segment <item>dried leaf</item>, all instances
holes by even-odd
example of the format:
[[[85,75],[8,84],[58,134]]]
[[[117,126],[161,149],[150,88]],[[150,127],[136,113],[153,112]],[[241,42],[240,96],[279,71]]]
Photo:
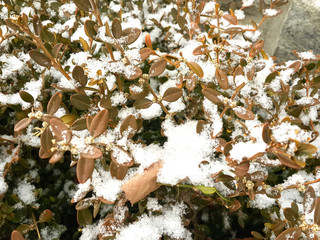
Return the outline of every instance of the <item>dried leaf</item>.
[[[242,177],[244,177],[247,173],[249,169],[250,165],[250,163],[248,162],[244,162],[246,163],[239,164],[239,165],[234,167],[235,171],[235,173],[237,176],[241,178]]]
[[[86,147],[84,151],[80,154],[82,158],[89,159],[89,160],[94,159],[100,158],[103,155],[101,150],[98,148],[94,146],[90,145]]]
[[[54,139],[53,135],[49,127],[46,127],[41,135],[41,146],[43,150],[44,151],[48,153],[51,153],[51,149],[53,146],[52,140]]]
[[[57,162],[63,157],[64,153],[63,151],[59,152],[55,152],[49,160],[49,163],[53,164]]]
[[[125,37],[126,41],[126,44],[129,45],[135,42],[139,37],[141,33],[141,29],[135,28],[127,28],[122,31],[122,36]]]
[[[152,50],[153,49],[152,46],[152,42],[150,36],[150,34],[148,33],[146,33],[145,38],[145,43],[148,48]]]
[[[272,225],[272,231],[277,235],[279,235],[282,231],[283,233],[284,226],[285,228],[286,222],[284,221],[280,221]]]
[[[150,107],[153,103],[150,99],[144,98],[140,99],[139,99],[134,102],[133,107],[135,107],[137,109],[146,109]]]
[[[52,66],[51,61],[46,55],[38,51],[34,50],[30,50],[29,53],[30,56],[32,60],[33,60],[38,64],[45,67],[50,68]]]
[[[24,129],[31,123],[32,119],[30,118],[25,118],[21,120],[15,125],[14,130],[16,132],[20,131]]]
[[[102,110],[96,114],[91,123],[89,128],[88,129],[92,137],[95,138],[99,136],[104,133],[107,129],[107,127],[109,119],[109,111],[106,109]]]
[[[94,169],[95,163],[94,159],[88,159],[80,157],[80,158],[78,161],[76,169],[77,178],[80,184],[81,183],[85,183],[92,175]]]
[[[240,118],[246,120],[254,120],[255,118],[255,117],[254,113],[250,110],[244,107],[238,106],[234,108],[233,109],[234,113]]]
[[[128,200],[133,204],[139,201],[145,197],[150,193],[154,191],[160,187],[160,184],[157,184],[157,175],[159,171],[162,167],[162,161],[158,161],[158,162],[153,163],[149,168],[144,170],[143,174],[138,174],[133,177],[123,184],[122,189],[122,190],[125,194]]]
[[[79,225],[85,227],[83,226],[90,225],[92,223],[93,217],[91,212],[89,208],[88,208],[81,210],[77,210],[77,221]]]
[[[241,204],[238,200],[234,200],[231,204],[232,205],[229,205],[228,209],[232,212],[234,212],[241,208]]]
[[[169,88],[165,91],[163,95],[162,100],[169,102],[174,102],[178,100],[182,95],[182,90],[178,88],[172,87],[170,88]]]
[[[120,19],[118,18],[114,18],[112,22],[112,24],[111,28],[113,36],[117,39],[121,38],[121,37],[123,33]]]
[[[110,173],[112,177],[117,179],[120,180],[124,179],[124,178],[126,175],[129,168],[130,167],[122,166],[121,166],[117,164],[113,161],[111,161],[109,168]]]
[[[89,51],[90,49],[89,44],[81,37],[79,37],[79,42],[80,42],[82,46],[84,51]]]
[[[193,62],[187,62],[188,67],[198,76],[201,78],[204,76],[204,73],[202,69],[197,63]]]
[[[142,75],[143,72],[142,71],[139,67],[132,65],[134,72],[134,74],[129,75],[131,76],[124,75],[124,77],[128,80],[134,80],[138,78]]]
[[[112,149],[111,153],[111,157],[112,161],[113,161],[119,166],[125,167],[129,167],[133,165],[134,163],[134,161],[131,155],[121,147],[119,146],[114,146]]]
[[[203,91],[202,92],[205,97],[214,103],[217,104],[221,103],[220,99],[217,96],[221,94],[219,93],[213,89],[209,88],[205,88],[201,90]]]
[[[60,141],[65,140],[67,143],[71,141],[72,135],[71,131],[68,128],[61,120],[57,118],[54,118],[50,120],[50,125],[52,130],[58,141]]]
[[[129,116],[125,118],[120,127],[120,132],[123,137],[123,133],[129,129],[130,128],[129,134],[128,135],[128,139],[132,138],[135,134],[137,130],[137,122],[134,116],[133,115],[129,115]]]
[[[217,67],[215,74],[217,80],[221,88],[225,90],[229,88],[228,78],[225,72],[218,68]]]
[[[281,233],[279,236],[277,236],[276,240],[289,240],[287,239],[294,240],[298,240],[302,232],[301,228],[299,227],[293,227],[295,228],[290,228]]]
[[[59,108],[62,101],[62,93],[60,92],[58,92],[54,94],[50,99],[47,106],[47,114],[51,115],[55,113]]]
[[[317,152],[317,147],[314,146],[314,145],[307,143],[301,143],[296,152],[297,155],[306,155],[311,156],[315,153]]]
[[[15,230],[11,233],[11,240],[25,240],[25,239],[19,231]]]
[[[83,68],[79,66],[75,66],[72,72],[72,75],[73,79],[74,79],[80,83],[81,87],[85,87],[87,83],[87,77],[84,72]]]
[[[70,97],[71,104],[76,108],[79,110],[87,110],[90,106],[90,99],[87,95],[79,93],[76,93]]]
[[[148,73],[150,78],[153,77],[159,76],[159,75],[163,73],[166,68],[167,62],[164,58],[162,58],[160,59],[151,65],[150,70],[149,68],[149,73]]]

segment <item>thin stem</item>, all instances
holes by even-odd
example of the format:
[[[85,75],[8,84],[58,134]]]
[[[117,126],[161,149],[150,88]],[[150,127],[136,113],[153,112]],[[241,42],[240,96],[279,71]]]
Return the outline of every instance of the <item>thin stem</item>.
[[[18,160],[19,160],[19,156],[18,156],[19,154],[20,146],[18,146],[16,151],[13,156],[9,164],[9,165],[4,172],[2,176],[4,178],[6,174],[9,170],[12,164]]]
[[[146,81],[146,85],[147,85],[150,91],[157,102],[161,107],[166,114],[170,115],[169,111],[167,109],[163,104],[156,94],[153,90],[149,83]]]
[[[31,212],[33,220],[35,225],[39,240],[41,240],[42,239],[40,233],[39,229],[37,225],[37,221],[36,220],[33,212],[31,208]]]

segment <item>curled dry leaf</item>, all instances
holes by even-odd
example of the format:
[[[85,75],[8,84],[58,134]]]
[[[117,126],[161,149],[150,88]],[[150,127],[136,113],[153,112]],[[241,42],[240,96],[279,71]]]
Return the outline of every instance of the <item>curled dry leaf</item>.
[[[32,119],[30,118],[25,118],[21,120],[15,125],[14,130],[16,132],[20,131],[24,129],[31,123]]]
[[[154,191],[160,187],[161,185],[157,183],[157,175],[159,171],[162,167],[162,161],[158,161],[158,162],[153,163],[149,168],[144,170],[143,174],[138,174],[133,177],[123,184],[122,189],[122,190],[125,194],[127,198],[131,203],[132,205],[145,197],[150,193]]]
[[[219,85],[220,85],[221,88],[225,90],[229,88],[228,78],[225,72],[218,68],[217,67],[215,74],[217,80]]]
[[[52,66],[51,61],[46,55],[38,51],[34,50],[30,50],[29,53],[30,56],[32,60],[33,60],[38,64],[45,67],[50,68]]]
[[[182,90],[178,88],[172,87],[170,88],[168,88],[163,95],[162,100],[169,102],[174,102],[178,100],[182,95]]]
[[[254,113],[250,110],[244,107],[238,106],[234,108],[233,109],[234,113],[240,118],[246,120],[251,120],[255,119],[255,117]]]
[[[135,42],[139,37],[141,33],[141,29],[135,28],[127,28],[122,31],[122,36],[125,37],[126,41],[126,44],[129,45]]]
[[[78,161],[76,169],[77,178],[80,184],[81,183],[85,183],[92,175],[94,169],[95,163],[94,159],[88,159],[80,157],[80,158]]]
[[[99,136],[104,133],[107,129],[107,127],[109,119],[109,112],[107,109],[103,109],[105,110],[102,110],[93,117],[95,118],[93,118],[89,128],[88,129],[92,137],[95,138]]]
[[[82,158],[91,159],[89,160],[94,159],[100,158],[103,155],[101,150],[98,148],[94,146],[90,145],[86,147],[84,151],[80,154]]]
[[[204,73],[202,69],[197,63],[193,62],[187,62],[188,67],[198,76],[201,78],[204,76]]]
[[[125,131],[129,130],[128,139],[132,138],[135,134],[138,128],[136,119],[135,118],[133,115],[129,115],[128,117],[124,119],[120,127],[120,132],[123,137]]]
[[[166,68],[167,62],[164,58],[160,58],[159,60],[152,64],[149,70],[149,74],[148,72],[149,78],[158,76],[163,73]]]
[[[47,114],[51,115],[55,113],[59,108],[62,101],[62,93],[60,92],[58,92],[54,94],[50,99],[47,106]]]
[[[11,233],[11,240],[25,240],[25,239],[19,231],[15,230]]]
[[[112,24],[111,28],[113,36],[117,39],[121,38],[121,37],[123,34],[121,23],[121,20],[118,18],[114,18],[112,22]]]

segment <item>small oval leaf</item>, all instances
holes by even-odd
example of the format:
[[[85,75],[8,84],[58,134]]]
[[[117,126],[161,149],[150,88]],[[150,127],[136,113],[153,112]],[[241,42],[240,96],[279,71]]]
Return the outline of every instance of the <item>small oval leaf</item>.
[[[80,157],[80,158],[78,161],[76,169],[77,177],[79,183],[85,183],[92,175],[94,169],[95,163],[94,159],[88,159]]]
[[[174,87],[170,87],[172,88],[168,88],[163,95],[162,100],[169,102],[174,102],[178,100],[182,95],[182,90],[178,88]]]
[[[107,127],[109,119],[109,111],[106,109],[102,110],[96,114],[91,123],[89,129],[88,129],[92,137],[95,138],[99,136],[104,133],[107,129]]]
[[[187,64],[190,69],[198,76],[201,78],[204,76],[204,73],[202,69],[197,63],[193,62],[188,62]]]
[[[91,212],[89,208],[88,208],[81,210],[77,210],[77,220],[79,225],[85,227],[83,226],[90,225],[92,223],[93,217]]]
[[[34,99],[32,95],[25,91],[21,90],[20,89],[19,94],[20,96],[23,101],[30,103],[34,102]]]
[[[45,67],[50,68],[52,66],[51,61],[46,55],[38,51],[34,50],[30,50],[29,53],[30,56],[32,60],[33,60],[38,64]]]
[[[161,58],[161,59],[152,64],[149,70],[149,74],[148,72],[150,78],[153,77],[159,76],[159,75],[163,73],[166,68],[167,62],[165,59]]]
[[[21,120],[15,125],[14,130],[16,132],[20,131],[24,129],[31,123],[32,119],[30,118],[25,118]]]
[[[90,99],[87,95],[79,93],[78,93],[71,96],[70,99],[72,105],[79,110],[87,110],[90,106]]]
[[[128,139],[132,138],[135,134],[138,128],[136,119],[135,118],[133,115],[129,115],[128,117],[124,119],[120,127],[120,132],[123,137],[124,132],[130,129],[129,133],[128,134]]]
[[[55,113],[59,108],[62,101],[62,93],[60,92],[58,92],[54,94],[50,99],[47,106],[47,114],[51,115]]]
[[[114,18],[112,22],[112,24],[111,28],[113,36],[117,39],[121,38],[121,37],[123,33],[120,19],[118,18]]]
[[[141,33],[141,30],[137,28],[127,28],[122,31],[122,36],[125,37],[126,43],[128,45],[129,45],[135,42],[139,37]]]
[[[251,120],[255,119],[255,117],[254,113],[250,110],[244,107],[238,106],[233,108],[234,113],[240,118],[246,120]]]

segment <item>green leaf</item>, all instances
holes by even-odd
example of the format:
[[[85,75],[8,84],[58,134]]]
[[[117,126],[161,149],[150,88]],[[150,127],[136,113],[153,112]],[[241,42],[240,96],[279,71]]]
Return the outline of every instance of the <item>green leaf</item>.
[[[91,212],[87,207],[86,209],[80,210],[77,211],[77,219],[78,223],[80,226],[84,226],[88,225],[92,223],[93,217]]]
[[[33,60],[38,64],[45,67],[50,68],[52,66],[51,61],[46,55],[40,52],[35,50],[31,50],[30,52],[29,50],[29,54],[32,60]]]
[[[25,91],[21,90],[20,89],[19,94],[20,96],[23,101],[30,103],[34,102],[34,99],[32,95]]]
[[[80,10],[86,11],[90,11],[91,9],[91,5],[89,0],[73,0],[73,1]]]
[[[203,193],[207,195],[210,195],[216,193],[217,191],[215,187],[211,187],[199,186],[195,186],[194,188],[199,190]]]

